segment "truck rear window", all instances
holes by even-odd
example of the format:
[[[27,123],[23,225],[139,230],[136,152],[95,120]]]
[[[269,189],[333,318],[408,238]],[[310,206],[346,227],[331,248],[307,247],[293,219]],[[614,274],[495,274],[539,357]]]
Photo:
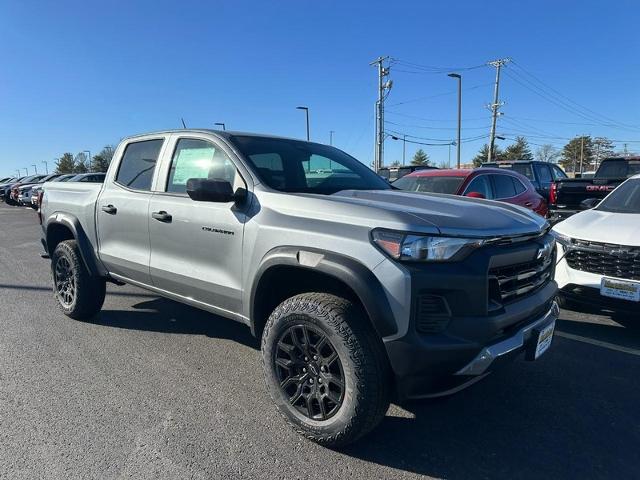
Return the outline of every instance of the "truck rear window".
[[[630,177],[636,174],[640,173],[640,160],[627,160],[622,159],[618,160],[609,160],[602,163],[597,171],[596,176],[598,178],[621,178]]]

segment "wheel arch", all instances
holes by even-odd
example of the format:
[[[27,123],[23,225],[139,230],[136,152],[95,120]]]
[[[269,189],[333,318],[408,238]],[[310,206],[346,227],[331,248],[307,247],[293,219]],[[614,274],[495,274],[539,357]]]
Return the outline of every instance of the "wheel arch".
[[[257,271],[251,288],[249,317],[252,334],[260,339],[265,324],[271,312],[285,299],[297,294],[312,291],[319,291],[343,296],[360,304],[364,310],[374,329],[381,338],[396,333],[397,329],[392,311],[383,288],[381,284],[371,270],[358,261],[350,257],[322,250],[290,246],[292,247],[277,247],[266,254]]]
[[[92,245],[82,226],[76,217],[66,214],[57,213],[51,216],[46,223],[44,240],[47,253],[52,256],[55,249],[60,242],[67,240],[76,240],[82,260],[89,273],[94,276],[104,276],[104,273],[100,267]]]

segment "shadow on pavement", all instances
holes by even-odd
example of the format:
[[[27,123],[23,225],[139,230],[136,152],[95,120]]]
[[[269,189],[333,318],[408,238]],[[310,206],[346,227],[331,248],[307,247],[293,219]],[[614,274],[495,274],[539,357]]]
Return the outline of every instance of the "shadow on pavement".
[[[168,333],[203,335],[214,338],[225,338],[258,349],[260,344],[251,334],[248,327],[238,322],[209,313],[168,299],[158,297],[132,305],[135,311],[125,310],[102,310],[94,321],[98,324],[118,328]]]

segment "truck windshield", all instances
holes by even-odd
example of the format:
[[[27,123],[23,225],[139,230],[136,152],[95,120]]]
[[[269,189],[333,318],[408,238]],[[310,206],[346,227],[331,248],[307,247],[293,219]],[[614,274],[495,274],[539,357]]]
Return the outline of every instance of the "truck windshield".
[[[251,136],[232,136],[230,139],[247,159],[262,182],[274,189],[285,192],[300,193],[332,194],[342,190],[387,190],[392,188],[388,183],[359,161],[334,147],[308,142],[285,139]]]
[[[617,213],[627,213],[640,214],[640,178],[634,178],[623,183],[608,195],[596,208],[596,210]]]
[[[393,186],[404,190],[420,192],[425,192],[451,194],[455,194],[466,177],[456,176],[405,176],[393,182]]]

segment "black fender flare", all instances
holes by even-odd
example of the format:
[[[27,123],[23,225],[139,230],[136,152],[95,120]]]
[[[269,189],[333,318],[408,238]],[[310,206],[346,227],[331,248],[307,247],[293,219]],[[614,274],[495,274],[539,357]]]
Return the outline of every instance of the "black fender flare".
[[[89,273],[93,276],[105,276],[106,272],[97,258],[92,245],[87,235],[80,222],[75,216],[65,213],[55,213],[48,217],[45,223],[44,234],[45,249],[51,257],[53,253],[49,245],[49,230],[52,225],[61,225],[70,230],[77,243],[83,262]]]
[[[257,291],[262,277],[271,267],[282,266],[287,266],[310,270],[322,273],[335,278],[350,287],[360,300],[374,328],[380,337],[385,337],[397,333],[397,327],[392,310],[383,287],[371,270],[357,260],[350,257],[332,252],[312,248],[291,246],[282,246],[270,250],[263,258],[257,271],[251,288],[250,299],[250,320],[252,330],[255,334],[255,303]]]

